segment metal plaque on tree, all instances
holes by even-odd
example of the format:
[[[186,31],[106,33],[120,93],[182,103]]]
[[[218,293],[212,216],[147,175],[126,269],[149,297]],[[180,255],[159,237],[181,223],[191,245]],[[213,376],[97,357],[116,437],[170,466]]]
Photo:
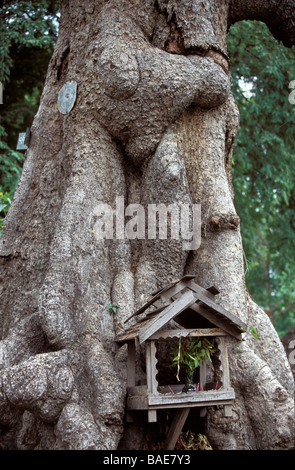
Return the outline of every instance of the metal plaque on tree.
[[[60,91],[58,95],[57,105],[59,110],[62,114],[68,114],[72,109],[75,103],[76,99],[77,84],[75,81],[71,81],[66,83],[65,84]]]
[[[26,132],[22,133],[19,134],[17,143],[16,150],[27,150],[29,145],[30,133],[30,129],[28,128],[27,127]]]

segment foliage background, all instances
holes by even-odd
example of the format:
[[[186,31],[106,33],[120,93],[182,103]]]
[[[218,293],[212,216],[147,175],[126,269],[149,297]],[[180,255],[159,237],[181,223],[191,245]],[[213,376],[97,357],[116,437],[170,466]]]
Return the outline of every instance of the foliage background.
[[[25,132],[26,128],[30,126],[37,111],[40,97],[42,90],[49,61],[52,54],[58,31],[58,1],[42,0],[34,1],[9,1],[5,0],[0,2],[0,80],[3,86],[3,103],[0,107],[0,231],[22,171],[24,153],[16,151],[17,140],[19,132]]]
[[[286,333],[295,323],[295,265],[294,261],[295,245],[295,157],[294,145],[295,125],[295,106],[289,102],[289,82],[295,79],[295,48],[287,49],[271,36],[265,24],[253,21],[238,23],[231,27],[228,39],[228,48],[232,63],[233,91],[240,110],[240,127],[236,141],[233,160],[233,179],[237,212],[241,218],[241,228],[246,261],[245,263],[247,287],[254,300],[268,313],[280,336]]]
[[[291,105],[288,99],[290,93],[289,84],[295,77],[295,48],[287,49],[273,38],[264,23],[243,21],[231,27],[228,37],[228,49],[232,64],[232,90],[239,106],[241,124],[236,141],[233,160],[233,179],[237,211],[241,219],[247,287],[254,300],[268,313],[280,336],[286,333],[295,323],[295,265],[294,261],[295,245],[295,155],[294,146],[295,124],[295,105]],[[4,88],[0,119],[0,232],[21,174],[24,154],[16,151],[18,134],[30,126],[37,111],[48,65],[58,33],[59,2],[55,0],[0,1],[0,79]]]

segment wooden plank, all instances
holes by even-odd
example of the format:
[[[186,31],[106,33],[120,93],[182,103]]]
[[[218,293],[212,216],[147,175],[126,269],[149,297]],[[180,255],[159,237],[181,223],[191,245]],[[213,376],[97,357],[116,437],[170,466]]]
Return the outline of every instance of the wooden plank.
[[[178,329],[164,330],[160,330],[156,332],[151,336],[150,335],[150,340],[169,339],[183,337],[188,337],[217,336],[225,336],[228,334],[219,328],[215,328],[193,329],[188,329],[180,328]]]
[[[160,392],[157,391],[158,383],[156,379],[156,374],[157,376],[158,371],[156,367],[157,360],[156,355],[156,346],[154,341],[147,341],[146,346],[146,367],[147,385],[148,391],[154,395],[156,395]]]
[[[152,295],[155,295],[161,292],[162,293],[166,290],[170,288],[176,284],[182,281],[186,282],[187,281],[195,278],[196,276],[197,275],[193,275],[187,274],[180,278],[170,283],[170,284],[163,288],[158,290],[157,291],[152,293]]]
[[[145,319],[140,322],[139,322],[131,327],[123,333],[116,337],[115,341],[120,344],[121,343],[127,342],[131,340],[131,339],[135,339],[138,335],[138,332],[139,330],[142,326],[150,321],[150,317],[149,319]]]
[[[129,317],[125,321],[124,323],[126,323],[135,316],[137,316],[141,314],[157,300],[160,298],[160,292],[154,296],[146,303],[139,309]]]
[[[187,284],[181,281],[175,285],[171,288],[161,294],[161,301],[164,303],[170,299],[172,297],[180,292],[187,287]]]
[[[180,282],[181,279],[176,279],[178,280],[173,281],[163,288],[159,289],[156,291],[152,292],[152,296],[157,296],[157,295],[162,293],[169,289],[179,282]]]
[[[151,423],[157,422],[157,410],[155,409],[149,409],[148,412],[148,422]]]
[[[135,316],[139,315],[142,313],[157,300],[166,292],[167,292],[177,284],[183,281],[187,281],[192,279],[195,278],[195,275],[186,275],[179,279],[172,282],[168,285],[152,294],[152,298],[139,309],[128,318],[126,319],[124,323],[128,322],[129,320]]]
[[[232,409],[232,407],[233,409],[232,404],[227,404],[229,405],[224,405],[224,416],[227,417],[231,417],[233,414]]]
[[[164,447],[164,450],[174,450],[176,443],[184,425],[190,411],[190,407],[186,408],[185,408],[177,410],[177,411],[171,426],[167,435]]]
[[[166,307],[170,305],[170,302],[166,302],[165,304],[162,304],[162,301],[161,303],[162,305],[154,310],[150,312],[148,312],[147,311],[146,316],[153,315],[157,314],[163,311]]]
[[[146,396],[127,396],[126,407],[130,410],[146,410],[149,408],[148,403],[148,397]]]
[[[139,343],[141,344],[149,338],[153,334],[166,324],[170,320],[175,316],[182,312],[185,309],[191,306],[196,301],[195,296],[192,291],[188,290],[178,299],[173,302],[165,309],[158,315],[149,322],[146,326],[139,330]]]
[[[148,409],[163,409],[161,410],[168,409],[178,409],[188,407],[195,408],[199,408],[211,406],[223,406],[227,405],[232,404],[234,403],[234,399],[221,399],[217,400],[214,400],[216,401],[211,400],[199,402],[191,402],[171,403],[167,403],[155,405],[146,405]]]
[[[142,396],[127,396],[127,400],[126,405],[127,410],[139,410],[162,409],[182,408],[191,407],[202,407],[218,405],[227,405],[232,404],[235,398],[234,392],[229,392],[228,390],[226,394],[221,394],[221,391],[217,391],[214,399],[212,395],[207,395],[199,396],[199,399],[192,399],[192,397],[184,397],[181,401],[181,399],[172,399],[170,394],[169,399],[161,402],[149,403],[149,401],[155,401],[149,399],[152,397]],[[194,391],[195,395],[199,394],[207,394],[210,392],[195,392]]]
[[[243,322],[237,317],[218,304],[208,297],[199,292],[197,295],[198,299],[207,306],[211,308],[211,309],[220,314],[235,325],[235,326],[241,330],[246,330],[246,324]]]
[[[175,300],[176,296],[180,294],[182,290],[183,290],[187,287],[185,283],[180,282],[168,290],[166,292],[165,288],[164,291],[160,298],[153,303],[153,306],[157,307],[156,309],[149,312],[145,315],[153,315],[161,312]]]
[[[222,373],[223,371],[222,380],[223,386],[225,389],[230,387],[230,379],[229,364],[228,359],[227,346],[226,339],[224,338],[220,338],[220,342],[218,347],[220,351],[220,359],[222,367]]]
[[[204,406],[211,403],[219,404],[220,401],[225,401],[232,400],[236,397],[233,388],[229,388],[225,390],[215,391],[216,390],[208,391],[194,392],[175,394],[160,394],[156,396],[148,394],[148,406],[161,406],[168,405],[168,407],[172,405],[178,405],[183,404],[189,406],[191,406],[199,404],[199,406]]]
[[[211,291],[204,288],[195,283],[192,279],[187,282],[187,286],[191,289],[198,294],[202,294],[209,298],[209,299],[214,300],[215,296]]]
[[[234,390],[230,388],[230,389],[223,390],[217,391],[219,390],[193,392],[174,394],[160,394],[155,396],[150,394],[148,396],[148,404],[152,406],[155,405],[173,404],[188,403],[188,407],[189,406],[194,403],[199,403],[208,402],[212,401],[217,402],[220,400],[230,400],[234,399],[235,395]]]
[[[128,346],[127,367],[127,387],[133,387],[135,386],[136,374],[136,366],[135,368],[136,362],[136,357],[135,340],[133,340],[128,342]]]
[[[136,385],[138,386],[131,387],[127,387],[127,393],[131,396],[147,396],[148,392],[148,390],[147,385]]]
[[[215,295],[214,296],[219,294],[220,293],[218,289],[214,286],[210,286],[209,288],[206,288],[206,292],[207,291],[211,293]]]
[[[195,278],[197,276],[195,275],[187,274],[185,275],[179,280],[183,281],[187,281]]]
[[[226,322],[217,315],[213,313],[201,306],[197,304],[195,304],[190,306],[190,309],[194,310],[194,311],[210,321],[213,324],[227,332],[229,335],[233,336],[239,340],[240,342],[242,339],[241,332],[236,328],[232,325],[227,324]]]
[[[234,400],[219,400],[217,401],[199,402],[187,403],[171,404],[167,404],[152,406],[148,406],[148,409],[154,408],[158,410],[162,409],[160,410],[187,408],[185,407],[197,408],[217,406],[223,406],[231,404],[235,403],[234,402]]]
[[[155,300],[159,298],[159,294],[157,295],[151,299],[150,300],[150,301],[145,304],[138,310],[125,320],[124,323],[126,323],[135,316],[139,315],[144,312],[147,308],[153,304]]]

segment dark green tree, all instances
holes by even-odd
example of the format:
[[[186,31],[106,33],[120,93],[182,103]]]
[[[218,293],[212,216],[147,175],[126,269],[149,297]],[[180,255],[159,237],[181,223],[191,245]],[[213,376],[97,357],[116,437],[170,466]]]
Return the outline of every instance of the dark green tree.
[[[37,111],[49,61],[52,54],[57,35],[58,23],[58,1],[53,0],[21,1],[0,1],[0,35],[1,39],[0,54],[0,81],[3,86],[3,103],[0,107],[1,112],[0,121],[0,231],[3,219],[8,209],[22,171],[23,153],[16,151],[18,134],[30,126]]]
[[[295,132],[295,105],[290,104],[289,97],[291,90],[288,85],[295,79],[295,48],[287,49],[272,37],[264,23],[258,22],[240,22],[231,27],[228,37],[229,51],[232,63],[233,91],[239,107],[241,123],[234,150],[233,169],[233,178],[237,211],[241,218],[241,225],[246,262],[248,288],[257,303],[268,313],[278,332],[282,335],[295,323],[295,303],[294,299],[295,281],[295,267],[293,258],[295,250],[295,162],[294,138]]]

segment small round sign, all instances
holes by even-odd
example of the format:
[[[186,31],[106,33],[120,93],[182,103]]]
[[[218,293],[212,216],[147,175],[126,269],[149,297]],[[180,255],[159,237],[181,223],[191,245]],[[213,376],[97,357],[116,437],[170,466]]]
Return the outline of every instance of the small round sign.
[[[60,91],[58,95],[57,106],[59,110],[62,114],[68,114],[72,109],[74,105],[76,100],[77,84],[75,81],[71,81],[66,83],[65,84]]]

